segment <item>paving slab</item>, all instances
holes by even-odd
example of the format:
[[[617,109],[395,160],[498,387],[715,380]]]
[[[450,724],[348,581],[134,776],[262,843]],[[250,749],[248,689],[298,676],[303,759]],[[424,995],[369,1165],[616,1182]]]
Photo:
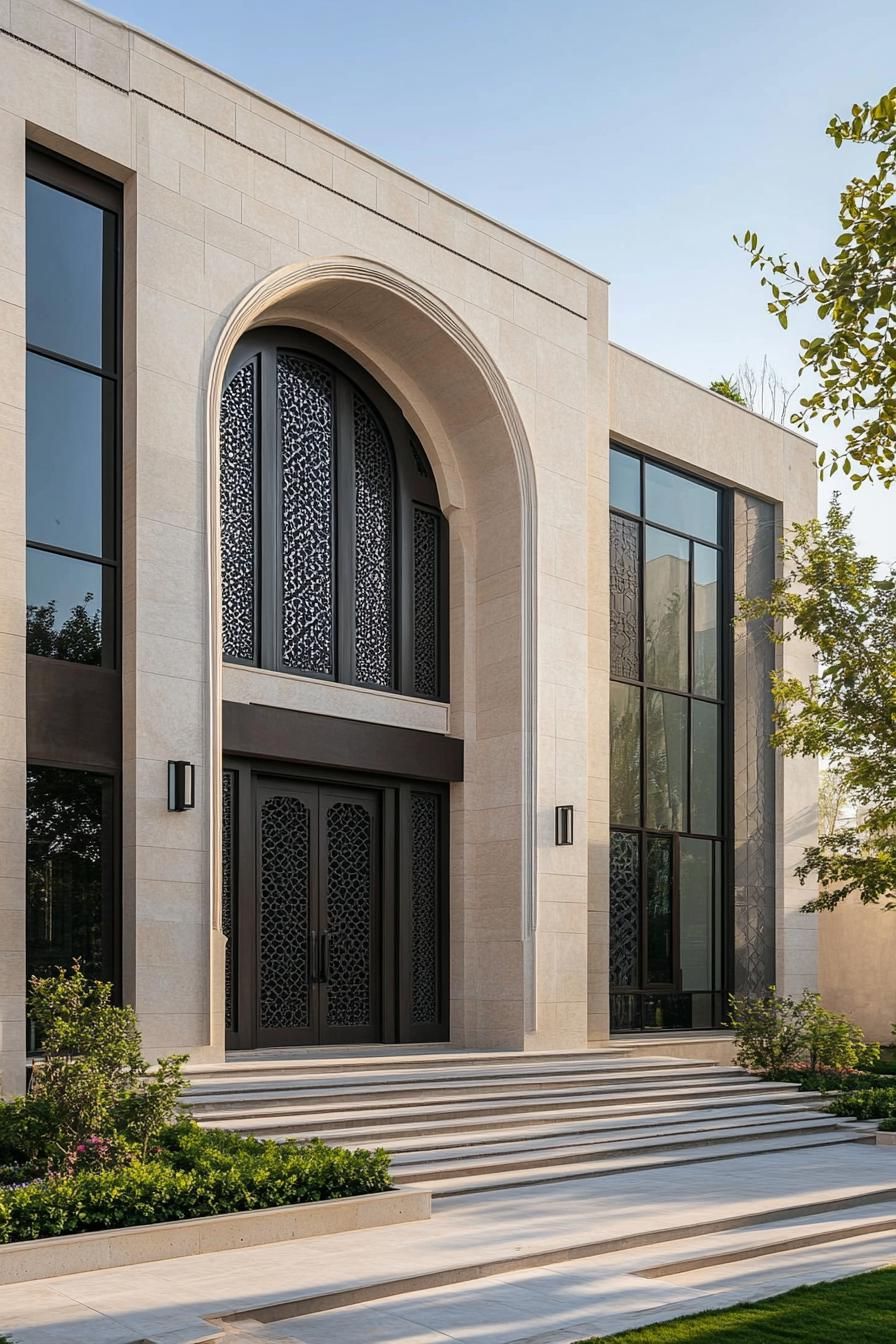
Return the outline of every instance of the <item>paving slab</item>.
[[[486,1263],[498,1257],[539,1254],[617,1237],[649,1237],[654,1244],[601,1257],[608,1303],[622,1315],[667,1310],[677,1315],[698,1300],[712,1305],[727,1292],[773,1292],[811,1263],[829,1278],[843,1265],[887,1263],[894,1237],[867,1238],[867,1250],[850,1241],[746,1262],[736,1278],[723,1267],[694,1271],[703,1277],[640,1278],[636,1269],[654,1261],[664,1233],[724,1218],[766,1216],[804,1204],[808,1220],[814,1203],[878,1197],[877,1204],[896,1203],[896,1149],[844,1144],[834,1162],[825,1148],[761,1154],[683,1168],[673,1167],[552,1183],[551,1187],[531,1186],[444,1199],[430,1222],[369,1232],[351,1232],[305,1241],[208,1254],[0,1288],[0,1326],[19,1344],[136,1344],[137,1340],[171,1341],[206,1317],[228,1317],[330,1292],[349,1291],[397,1277]],[[594,1335],[588,1274],[581,1261],[554,1267],[570,1276],[561,1285],[583,1284],[571,1306],[542,1271],[519,1271],[523,1279],[507,1284],[508,1274],[438,1288],[445,1314],[432,1314],[429,1293],[410,1293],[413,1319],[396,1297],[280,1322],[226,1321],[222,1339],[304,1339],[281,1333],[286,1326],[324,1344],[327,1326],[339,1320],[339,1343],[443,1344],[446,1337],[495,1344],[545,1339],[557,1344]],[[510,1290],[528,1295],[514,1300],[525,1307],[525,1329],[509,1335],[520,1319],[508,1319]],[[376,1334],[347,1331],[346,1321],[360,1320]]]

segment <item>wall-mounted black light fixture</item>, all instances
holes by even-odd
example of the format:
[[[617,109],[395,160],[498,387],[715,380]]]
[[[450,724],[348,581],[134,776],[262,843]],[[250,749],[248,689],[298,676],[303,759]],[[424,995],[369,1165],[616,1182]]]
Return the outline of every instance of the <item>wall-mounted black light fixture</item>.
[[[168,760],[168,811],[180,812],[194,808],[195,804],[195,767],[191,762],[180,760]]]
[[[560,846],[573,844],[573,823],[574,809],[573,805],[557,805],[555,809],[555,845]]]

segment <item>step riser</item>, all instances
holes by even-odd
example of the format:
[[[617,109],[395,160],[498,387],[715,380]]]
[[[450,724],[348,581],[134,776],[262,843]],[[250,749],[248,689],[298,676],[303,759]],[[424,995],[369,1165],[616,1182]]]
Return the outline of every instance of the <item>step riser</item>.
[[[468,1130],[473,1120],[480,1128],[503,1128],[520,1125],[520,1115],[558,1120],[581,1118],[612,1118],[624,1106],[624,1102],[571,1108],[562,1102],[552,1106],[518,1108],[504,1107],[481,1110],[467,1104],[448,1116],[441,1112],[436,1116],[425,1110],[412,1117],[405,1115],[359,1115],[317,1112],[311,1119],[301,1112],[272,1117],[255,1114],[196,1116],[199,1123],[206,1126],[227,1128],[236,1132],[256,1132],[272,1137],[284,1132],[318,1135],[324,1130],[358,1131],[370,1132],[372,1128],[385,1135],[417,1132],[426,1125],[446,1133]],[[704,1094],[685,1103],[659,1098],[652,1103],[654,1108],[685,1113],[689,1110],[744,1105],[744,1097],[737,1094],[719,1097]],[[794,1093],[778,1097],[773,1094],[759,1095],[750,1100],[756,1104],[770,1100],[782,1106],[807,1106],[803,1096]],[[646,1107],[642,1113],[649,1116],[650,1110]]]
[[[393,1154],[418,1150],[426,1139],[442,1148],[460,1150],[475,1144],[577,1143],[617,1135],[636,1135],[645,1130],[653,1129],[674,1134],[705,1124],[726,1126],[780,1122],[791,1118],[794,1112],[809,1121],[819,1118],[816,1112],[791,1108],[783,1109],[778,1105],[765,1108],[745,1108],[733,1107],[657,1114],[635,1113],[622,1117],[588,1117],[566,1124],[467,1128],[460,1132],[444,1131],[433,1126],[417,1129],[410,1135],[389,1134],[389,1147]],[[368,1132],[334,1129],[321,1131],[319,1136],[328,1142],[366,1148],[380,1141],[383,1131],[373,1128]]]
[[[516,1188],[525,1186],[619,1174],[629,1169],[641,1171],[683,1165],[732,1159],[736,1157],[797,1151],[808,1148],[831,1147],[845,1143],[874,1143],[874,1138],[832,1133],[828,1135],[813,1136],[801,1141],[759,1141],[738,1146],[734,1152],[723,1149],[688,1149],[635,1161],[607,1161],[592,1165],[584,1164],[580,1167],[535,1168],[527,1166],[518,1170],[503,1180],[497,1174],[462,1180],[454,1178],[443,1181],[431,1176],[413,1183],[415,1188],[431,1191],[433,1199]]]
[[[674,1153],[679,1150],[748,1142],[754,1139],[768,1140],[787,1139],[797,1136],[841,1133],[833,1119],[830,1123],[816,1122],[811,1126],[800,1124],[795,1126],[786,1124],[726,1131],[701,1130],[675,1137],[663,1135],[609,1141],[572,1151],[566,1147],[561,1150],[534,1151],[488,1156],[472,1156],[464,1162],[436,1157],[429,1160],[411,1157],[393,1162],[396,1175],[403,1184],[436,1178],[442,1179],[510,1171],[524,1165],[530,1170],[559,1165],[574,1166],[579,1163],[646,1152]]]
[[[506,1082],[496,1082],[490,1079],[452,1081],[435,1087],[414,1082],[402,1085],[350,1087],[337,1085],[324,1089],[298,1085],[294,1088],[206,1090],[192,1089],[184,1094],[184,1100],[193,1107],[217,1105],[245,1104],[249,1097],[259,1109],[289,1102],[312,1105],[333,1100],[347,1104],[372,1096],[393,1098],[396,1104],[412,1105],[422,1102],[437,1104],[442,1100],[456,1098],[459,1093],[484,1092],[492,1096],[535,1096],[544,1091],[567,1094],[623,1091],[636,1095],[663,1085],[671,1087],[743,1085],[743,1075],[725,1071],[680,1072],[656,1072],[631,1080],[613,1075],[609,1077],[580,1076]]]

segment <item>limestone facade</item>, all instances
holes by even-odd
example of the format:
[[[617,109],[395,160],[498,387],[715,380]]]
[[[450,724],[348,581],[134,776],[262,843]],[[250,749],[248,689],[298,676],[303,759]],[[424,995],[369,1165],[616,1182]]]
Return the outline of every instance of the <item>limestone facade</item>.
[[[808,442],[609,342],[608,282],[170,48],[71,0],[0,0],[0,461],[0,912],[0,1066],[7,1091],[21,1087],[25,1056],[25,244],[25,144],[39,145],[124,185],[121,883],[122,993],[138,1008],[148,1052],[188,1050],[195,1061],[220,1058],[224,1049],[220,868],[222,701],[266,705],[464,738],[464,778],[451,795],[451,1038],[472,1047],[577,1048],[608,1033],[608,446],[611,439],[764,503],[779,530],[816,510],[813,452]],[[427,450],[450,529],[451,698],[446,704],[222,664],[218,583],[218,410],[227,358],[244,331],[273,322],[316,332],[352,356],[393,398]],[[815,772],[811,763],[775,765],[772,844],[775,980],[788,991],[815,984],[815,923],[798,910],[807,895],[789,874],[814,828]],[[168,812],[166,762],[174,757],[196,763],[197,806],[181,815]],[[554,808],[574,805],[575,843],[555,846]],[[806,654],[789,643],[775,655],[791,670],[805,670]]]

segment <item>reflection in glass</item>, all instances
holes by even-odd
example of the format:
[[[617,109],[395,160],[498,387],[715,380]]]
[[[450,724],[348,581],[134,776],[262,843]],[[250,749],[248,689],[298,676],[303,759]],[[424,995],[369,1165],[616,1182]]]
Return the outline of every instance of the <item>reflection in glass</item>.
[[[74,662],[98,665],[102,663],[103,643],[102,609],[103,566],[28,547],[26,579],[27,595],[27,618],[26,649],[28,653]]]
[[[610,682],[610,814],[612,823],[637,827],[640,823],[640,755],[641,737],[640,688],[626,683]]]
[[[29,343],[95,366],[110,366],[114,353],[111,347],[111,323],[103,323],[103,284],[106,259],[113,255],[115,222],[114,214],[35,180],[28,178],[26,202],[27,236],[27,339]]]
[[[688,701],[685,697],[654,691],[646,691],[646,774],[645,825],[652,829],[682,831],[687,829],[687,725]]]
[[[708,991],[713,989],[713,961],[714,939],[713,916],[713,841],[681,837],[680,841],[679,864],[679,898],[681,989],[687,991]]]
[[[719,552],[695,543],[693,567],[694,657],[694,693],[715,698],[718,694],[719,592]]]
[[[102,517],[103,396],[105,379],[29,352],[27,359],[27,534],[29,539],[96,555],[103,554]]]
[[[645,515],[650,521],[665,525],[706,541],[717,543],[719,539],[719,492],[712,488],[651,463],[645,463]]]
[[[111,929],[107,927],[104,894],[112,875],[108,860],[111,838],[111,779],[94,773],[45,767],[29,767],[27,777],[26,919],[27,976],[48,973],[59,967],[70,967],[73,959],[80,957],[83,969],[91,976],[107,977],[110,970]]]
[[[719,834],[719,710],[717,705],[695,699],[692,703],[691,780],[691,830],[700,834]]]
[[[670,838],[648,836],[646,846],[647,984],[666,984],[673,982],[672,939],[672,843]]]
[[[610,506],[636,515],[641,512],[640,501],[640,459],[611,447],[610,452]]]
[[[689,541],[648,526],[645,530],[644,595],[645,654],[645,679],[649,684],[680,690],[688,690]]]

